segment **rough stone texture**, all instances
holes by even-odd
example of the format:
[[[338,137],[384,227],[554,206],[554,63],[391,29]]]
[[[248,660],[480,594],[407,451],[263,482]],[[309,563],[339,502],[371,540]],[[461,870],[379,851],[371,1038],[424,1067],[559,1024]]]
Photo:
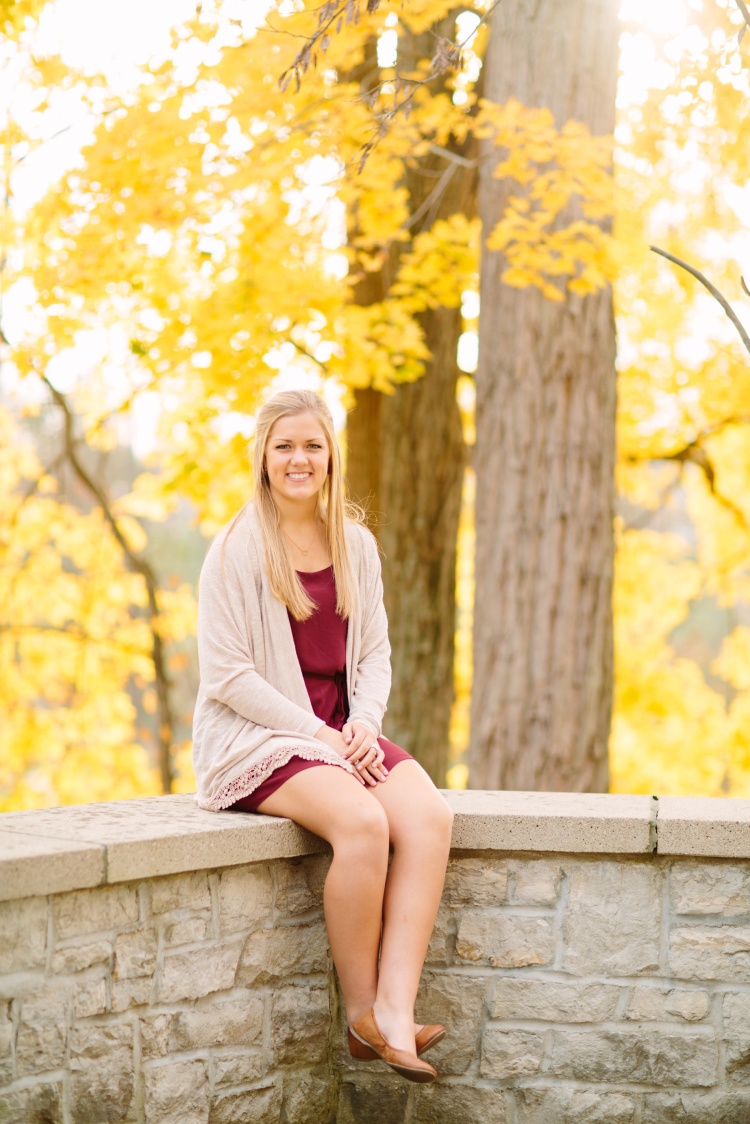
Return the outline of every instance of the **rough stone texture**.
[[[288,976],[327,972],[329,961],[328,940],[324,923],[319,921],[311,925],[288,926],[257,930],[248,937],[243,950],[237,975],[237,982],[245,984],[263,984]]]
[[[489,1027],[483,1033],[480,1072],[482,1077],[505,1082],[509,1079],[539,1073],[544,1051],[544,1037],[540,1034],[529,1031],[513,1031]]]
[[[145,1072],[145,1124],[207,1124],[209,1117],[209,1100],[208,1077],[203,1060],[195,1060],[150,1066]]]
[[[70,1067],[72,1076],[71,1100],[75,1120],[106,1123],[127,1119],[132,1104],[134,1093],[134,1077],[132,1043],[133,1039],[132,1027],[126,1024],[113,1024],[81,1023],[72,1031]]]
[[[624,1014],[625,1018],[631,1020],[666,1020],[672,1018],[680,1018],[690,1022],[702,1020],[709,1011],[709,993],[704,990],[671,989],[667,991],[657,987],[636,987]]]
[[[516,1095],[516,1114],[517,1124],[636,1124],[636,1104],[632,1095],[624,1093],[560,1088],[542,1089],[521,1089]]]
[[[136,884],[128,884],[56,896],[53,900],[53,916],[56,938],[61,939],[103,931],[130,927],[139,920],[139,910]]]
[[[0,901],[36,896],[99,885],[104,879],[105,849],[98,845],[67,841],[48,836],[40,836],[0,829]]]
[[[162,974],[158,992],[159,1001],[166,1003],[187,999],[196,999],[233,986],[242,949],[240,940],[229,943],[218,943],[189,951],[172,953],[165,956]]]
[[[551,1022],[574,1023],[600,1022],[613,1017],[622,991],[621,987],[605,984],[574,984],[560,983],[544,980],[500,978],[495,983],[489,1005],[489,1016],[494,1019],[531,1019]]]
[[[666,855],[696,855],[706,857],[729,857],[750,858],[750,801],[745,799],[694,797],[660,797],[659,802],[658,824],[659,853]]]
[[[485,1124],[505,1124],[508,1120],[506,1113],[506,1099],[503,1090],[492,1088],[475,1088],[468,1084],[452,1085],[438,1083],[423,1087],[414,1099],[412,1124],[470,1124],[474,1122]]]
[[[46,898],[32,898],[23,900],[3,902],[0,906],[0,974],[43,967],[46,961],[47,924],[48,910]]]
[[[683,1087],[708,1086],[715,1084],[718,1078],[718,1046],[712,1034],[687,1034],[659,1029],[626,1027],[621,1029],[592,1031],[577,1029],[555,1030],[549,1062],[549,1072],[561,1077],[595,1083],[617,1082],[640,1083]]]
[[[55,1082],[46,1082],[21,1089],[6,1092],[0,1091],[0,1124],[64,1124],[63,1107],[62,1084]]]
[[[248,1090],[238,1093],[229,1093],[216,1100],[212,1105],[208,1118],[209,1124],[270,1124],[281,1119],[282,1094],[280,1088],[273,1086],[264,1088]]]
[[[359,1062],[347,1055],[342,997],[336,993],[322,914],[322,888],[331,858],[318,840],[268,817],[196,815],[183,797],[148,803],[149,809],[176,808],[186,836],[178,842],[173,822],[138,841],[123,804],[114,818],[107,806],[42,818],[66,830],[81,827],[91,843],[97,823],[106,848],[111,826],[122,873],[128,848],[153,864],[183,862],[195,842],[195,868],[157,876],[130,868],[127,882],[0,904],[0,1124],[179,1124],[250,1122],[289,1124],[432,1124],[738,1124],[750,1124],[750,869],[737,860],[677,858],[644,853],[586,855],[580,848],[582,824],[601,842],[607,837],[607,796],[593,802],[502,793],[500,814],[519,836],[512,852],[454,849],[415,1012],[419,1021],[446,1023],[450,1034],[428,1055],[443,1079],[433,1087],[410,1085],[380,1063]],[[571,837],[579,831],[578,855],[530,853],[529,842],[554,829]],[[489,840],[500,829],[487,818],[493,794],[471,796],[471,838]],[[615,830],[637,833],[650,825],[640,797]],[[225,867],[201,866],[218,839],[227,842]],[[252,836],[258,863],[240,866],[243,836]],[[295,857],[268,861],[281,839],[299,848]],[[29,833],[35,813],[20,813],[8,831]],[[535,802],[545,808],[539,836],[533,814]],[[257,852],[264,831],[269,851]]]
[[[328,1037],[330,1029],[330,1011],[328,989],[304,987],[286,987],[278,990],[273,994],[271,1005],[271,1033],[275,1064],[310,1063],[325,1061],[328,1051]]]
[[[552,920],[543,917],[483,912],[468,910],[461,916],[456,939],[456,954],[466,962],[487,962],[494,967],[519,967],[529,965],[545,965],[551,962],[554,952],[554,930]]]
[[[630,976],[657,969],[659,961],[659,938],[661,922],[660,871],[646,864],[602,862],[598,863],[576,863],[568,868],[569,898],[563,924],[564,955],[563,968],[575,975]]]
[[[750,914],[750,869],[747,865],[725,864],[675,863],[670,873],[670,894],[671,906],[674,913],[706,915],[719,914],[729,916]]]
[[[453,974],[430,971],[423,973],[422,981],[416,1004],[416,1017],[419,1022],[441,1023],[450,1029],[443,1041],[431,1050],[429,1060],[441,1074],[463,1074],[478,1053],[479,1034],[485,1014],[485,998],[488,982],[487,977],[475,977],[457,973]]]
[[[736,926],[693,926],[673,927],[670,934],[669,959],[671,974],[682,979],[739,981],[750,982],[750,925]]]
[[[641,1120],[641,1124],[750,1124],[750,1093],[721,1092],[708,1094],[701,1094],[677,1092],[673,1093],[645,1094]]]

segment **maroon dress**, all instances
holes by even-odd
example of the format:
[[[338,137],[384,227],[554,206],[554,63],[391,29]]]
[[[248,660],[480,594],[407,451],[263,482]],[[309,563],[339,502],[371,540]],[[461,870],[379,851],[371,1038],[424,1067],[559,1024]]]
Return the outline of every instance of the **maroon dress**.
[[[306,621],[298,621],[288,614],[296,651],[314,714],[327,725],[340,731],[348,718],[348,701],[346,681],[346,643],[348,622],[336,613],[336,593],[333,566],[323,570],[297,573],[307,592],[318,607]],[[295,755],[284,765],[277,768],[248,796],[241,799],[231,806],[233,810],[257,811],[259,805],[292,776],[305,769],[318,766],[339,767],[324,761],[304,759]],[[383,763],[389,771],[402,760],[414,760],[409,753],[382,736],[377,740],[385,755]]]

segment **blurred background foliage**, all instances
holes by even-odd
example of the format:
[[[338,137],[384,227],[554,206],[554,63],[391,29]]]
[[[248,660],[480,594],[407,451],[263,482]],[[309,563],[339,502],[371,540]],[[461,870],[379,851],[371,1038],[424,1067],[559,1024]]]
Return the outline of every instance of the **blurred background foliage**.
[[[407,163],[470,132],[503,148],[503,175],[534,190],[513,202],[488,238],[506,260],[505,284],[537,287],[553,302],[613,284],[618,329],[618,499],[615,595],[615,695],[610,746],[611,791],[750,796],[750,381],[742,346],[719,308],[691,277],[648,252],[652,242],[700,265],[743,315],[742,263],[750,259],[747,42],[737,43],[742,17],[731,0],[671,0],[659,17],[646,3],[622,2],[613,203],[612,140],[515,102],[493,106],[480,96],[486,7],[431,1],[381,4],[369,15],[352,2],[316,63],[282,89],[278,81],[317,22],[312,4],[171,3],[152,27],[146,4],[129,9],[127,35],[112,6],[52,0],[0,5],[4,129],[0,441],[0,811],[192,789],[189,718],[196,689],[195,614],[197,577],[208,540],[248,497],[252,412],[267,393],[293,384],[315,387],[331,402],[344,440],[354,392],[369,387],[384,393],[422,377],[429,354],[419,316],[429,307],[461,308],[457,393],[466,447],[473,446],[480,231],[475,213],[458,213],[415,233],[403,179]],[[472,662],[474,472],[468,455],[458,536],[455,684],[447,784],[466,785]],[[418,60],[409,111],[392,114],[399,34],[420,34],[450,15],[462,52],[439,93],[429,86],[430,58]],[[386,297],[366,304],[356,301],[355,286],[387,261],[395,264]],[[380,81],[367,98],[355,73],[375,43]],[[574,194],[582,207],[576,228],[555,221]]]

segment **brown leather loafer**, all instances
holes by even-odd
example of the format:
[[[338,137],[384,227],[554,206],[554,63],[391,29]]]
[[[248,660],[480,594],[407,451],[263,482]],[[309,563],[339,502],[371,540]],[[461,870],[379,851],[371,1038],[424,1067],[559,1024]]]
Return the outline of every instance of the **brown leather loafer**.
[[[434,1081],[438,1076],[436,1071],[432,1066],[418,1058],[416,1054],[394,1048],[386,1041],[377,1025],[374,1015],[374,1011],[370,1010],[367,1014],[355,1022],[350,1029],[352,1036],[362,1045],[370,1048],[396,1072],[405,1078],[414,1082],[423,1083]]]
[[[416,1052],[418,1057],[439,1043],[446,1036],[446,1028],[439,1024],[424,1025],[416,1035]],[[351,1029],[347,1027],[347,1038],[350,1055],[360,1060],[373,1060],[379,1057],[375,1050],[359,1042],[352,1033]]]

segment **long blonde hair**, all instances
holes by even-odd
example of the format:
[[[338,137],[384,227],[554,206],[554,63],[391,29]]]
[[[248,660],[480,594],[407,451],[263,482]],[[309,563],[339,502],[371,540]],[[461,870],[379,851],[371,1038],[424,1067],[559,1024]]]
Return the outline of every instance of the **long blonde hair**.
[[[273,499],[265,463],[266,446],[271,429],[280,418],[312,412],[321,425],[329,446],[329,474],[318,495],[317,514],[324,524],[327,545],[332,560],[337,593],[336,611],[340,617],[349,618],[355,610],[357,591],[346,543],[345,527],[347,518],[359,523],[364,523],[364,511],[347,498],[340,451],[336,438],[332,415],[323,399],[310,390],[291,390],[278,393],[269,399],[258,412],[253,447],[254,507],[263,534],[266,564],[273,593],[283,602],[296,620],[306,620],[318,607],[305,590],[290,561],[279,524],[279,512]]]

